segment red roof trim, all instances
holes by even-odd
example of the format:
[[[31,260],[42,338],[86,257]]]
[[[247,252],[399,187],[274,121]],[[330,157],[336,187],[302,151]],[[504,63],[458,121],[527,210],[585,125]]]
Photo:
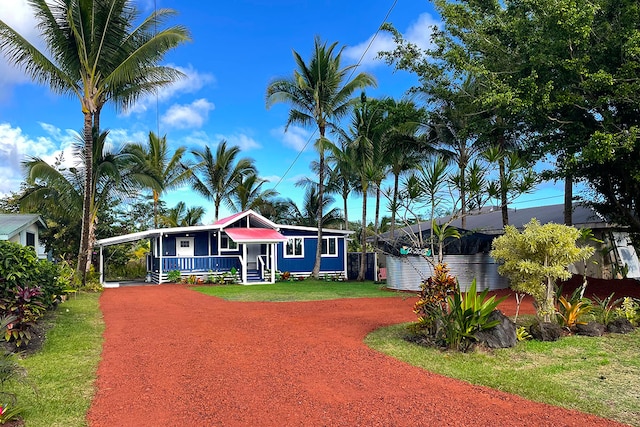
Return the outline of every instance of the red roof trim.
[[[276,242],[287,241],[287,238],[276,230],[263,228],[228,228],[223,231],[234,241],[238,243],[272,243]]]

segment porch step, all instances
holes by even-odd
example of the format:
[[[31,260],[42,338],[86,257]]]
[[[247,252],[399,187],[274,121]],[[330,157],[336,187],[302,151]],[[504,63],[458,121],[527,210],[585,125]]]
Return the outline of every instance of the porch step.
[[[247,276],[246,278],[247,282],[260,282],[263,280],[260,274],[259,270],[247,270]]]

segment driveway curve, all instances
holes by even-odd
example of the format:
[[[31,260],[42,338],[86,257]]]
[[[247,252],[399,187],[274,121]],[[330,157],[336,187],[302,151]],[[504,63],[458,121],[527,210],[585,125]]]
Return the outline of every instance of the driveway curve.
[[[207,296],[179,284],[106,289],[99,300],[106,324],[104,345],[96,383],[96,393],[87,417],[90,426],[467,426],[616,426],[620,424],[590,415],[533,402],[513,395],[437,375],[399,361],[368,348],[362,341],[368,333],[382,326],[414,320],[411,308],[416,298],[349,299],[309,302],[265,303],[230,302]],[[512,307],[503,306],[507,314]]]

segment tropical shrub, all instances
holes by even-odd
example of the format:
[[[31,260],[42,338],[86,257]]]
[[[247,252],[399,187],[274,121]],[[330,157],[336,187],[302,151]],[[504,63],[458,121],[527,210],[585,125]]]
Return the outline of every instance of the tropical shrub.
[[[614,292],[607,297],[602,299],[596,296],[593,297],[593,306],[592,313],[595,321],[604,325],[608,325],[610,323],[618,317],[618,313],[616,313],[616,307],[621,301],[621,299],[613,300]]]
[[[576,243],[584,233],[574,227],[551,223],[541,225],[535,218],[528,222],[521,233],[513,226],[505,226],[505,234],[493,240],[491,256],[503,265],[498,266],[498,272],[510,279],[511,287],[514,291],[531,295],[538,314],[546,322],[550,322],[556,310],[555,291],[555,284],[557,279],[567,279],[572,275],[568,270],[568,266],[577,261],[589,258],[594,253],[594,248],[590,246],[580,247]]]
[[[446,264],[437,264],[434,269],[433,275],[421,283],[418,301],[414,304],[414,311],[417,315],[419,320],[416,326],[419,330],[428,331],[430,335],[435,335],[435,330],[439,322],[442,322],[442,313],[447,312],[447,295],[457,289],[457,279],[449,274],[449,269]]]
[[[43,292],[37,287],[31,288],[18,286],[13,292],[13,297],[4,297],[0,299],[0,309],[6,316],[11,316],[14,320],[6,326],[4,337],[6,341],[14,342],[17,347],[28,344],[32,337],[31,330],[35,327],[36,323],[44,314],[46,310],[46,306],[42,301]]]
[[[423,337],[428,343],[443,347],[465,351],[469,350],[476,341],[475,333],[495,327],[500,321],[496,320],[489,321],[489,316],[506,297],[496,300],[495,296],[487,298],[488,288],[478,294],[474,278],[467,292],[461,292],[455,278],[449,274],[449,270],[446,264],[437,264],[434,270],[434,275],[421,284],[420,298],[414,307],[414,311],[418,316],[418,322],[410,326],[411,330]]]
[[[26,372],[22,366],[18,363],[17,358],[15,354],[4,349],[0,349],[0,403],[0,424],[4,424],[10,421],[17,419],[24,409],[17,404],[17,398],[15,394],[5,391],[6,384],[15,381],[23,383],[26,377]],[[11,316],[5,316],[0,319],[0,335],[4,334],[7,327],[15,322],[15,318]]]
[[[617,314],[621,317],[626,318],[629,322],[635,326],[638,326],[640,319],[640,305],[637,301],[630,297],[624,297],[622,301],[621,306],[616,309]]]
[[[475,335],[479,331],[493,328],[499,324],[499,320],[489,321],[489,317],[493,311],[497,309],[498,304],[508,297],[505,296],[496,300],[495,295],[487,299],[488,288],[478,294],[476,290],[476,282],[474,278],[468,291],[463,293],[456,289],[453,294],[447,297],[449,312],[446,318],[448,320],[443,326],[446,345],[450,348],[466,351],[471,347],[476,340]]]
[[[560,304],[558,312],[558,316],[559,324],[569,329],[574,329],[579,324],[585,324],[588,322],[582,321],[584,317],[591,312],[592,308],[590,299],[585,298],[571,299],[567,300],[564,296],[561,295],[558,300]]]
[[[172,283],[179,283],[181,279],[181,274],[180,270],[172,270],[167,273],[167,280]]]

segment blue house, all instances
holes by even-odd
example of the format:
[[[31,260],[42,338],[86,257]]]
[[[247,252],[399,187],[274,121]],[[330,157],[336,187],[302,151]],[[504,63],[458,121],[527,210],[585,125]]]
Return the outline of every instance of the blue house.
[[[240,284],[275,283],[276,271],[288,272],[293,276],[308,276],[312,271],[315,259],[317,243],[317,229],[312,227],[278,225],[253,211],[249,210],[219,220],[209,225],[155,229],[98,240],[95,245],[100,254],[101,283],[104,283],[104,247],[146,239],[150,241],[151,250],[147,258],[148,280],[154,283],[167,282],[168,272],[177,270],[184,276],[194,275],[203,279],[210,274],[219,275],[234,272]],[[320,274],[347,278],[347,238],[353,231],[323,229],[322,256]]]

